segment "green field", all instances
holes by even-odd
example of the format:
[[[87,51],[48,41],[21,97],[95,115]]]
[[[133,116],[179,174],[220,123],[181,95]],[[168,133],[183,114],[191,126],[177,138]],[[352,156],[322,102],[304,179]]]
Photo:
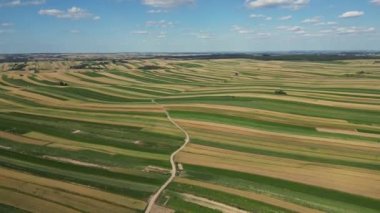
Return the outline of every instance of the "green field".
[[[79,69],[70,69],[74,62],[43,61],[27,64],[24,71],[9,71],[7,62],[0,65],[0,212],[39,212],[48,208],[55,212],[144,212],[150,198],[169,178],[171,167],[169,157],[183,144],[185,135],[168,119],[167,114],[190,135],[190,142],[175,158],[178,168],[183,168],[160,196],[155,206],[169,212],[369,212],[380,212],[380,64],[370,60],[349,60],[332,62],[304,61],[265,61],[244,59],[183,60],[157,59],[131,60],[127,62],[104,63],[95,71],[89,66]],[[28,66],[36,66],[45,68],[36,73],[29,72]],[[274,94],[281,88],[287,95]],[[48,67],[60,67],[58,71]]]

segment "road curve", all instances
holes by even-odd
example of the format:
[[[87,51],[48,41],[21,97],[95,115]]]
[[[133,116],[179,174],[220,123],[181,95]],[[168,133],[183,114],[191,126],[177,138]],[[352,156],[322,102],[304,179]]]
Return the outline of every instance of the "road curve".
[[[177,172],[177,168],[175,164],[174,157],[175,159],[176,154],[183,150],[190,141],[190,137],[188,133],[172,119],[170,115],[166,109],[164,108],[168,120],[182,132],[184,133],[185,137],[184,144],[171,154],[170,158],[170,162],[172,167],[170,178],[164,183],[154,195],[152,195],[147,206],[145,210],[145,213],[150,213],[159,196],[166,187],[172,182],[175,177]],[[152,100],[152,102],[158,104],[155,100]]]

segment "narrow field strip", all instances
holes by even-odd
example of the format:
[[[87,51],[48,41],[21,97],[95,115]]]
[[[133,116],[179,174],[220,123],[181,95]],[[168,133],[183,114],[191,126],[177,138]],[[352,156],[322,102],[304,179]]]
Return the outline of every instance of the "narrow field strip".
[[[78,195],[82,195],[91,199],[96,199],[91,202],[96,202],[96,200],[103,202],[107,202],[119,206],[123,206],[127,208],[134,207],[141,210],[145,207],[145,203],[143,201],[137,200],[123,196],[119,196],[114,194],[101,191],[88,187],[70,183],[67,183],[50,179],[35,176],[25,173],[23,173],[8,169],[0,168],[1,174],[0,176],[4,178],[8,178],[12,180],[39,185],[53,189],[57,189],[62,191],[66,191]],[[3,181],[6,183],[6,180]]]
[[[315,213],[320,212],[320,211],[303,207],[301,206],[286,202],[266,196],[265,196],[255,193],[239,190],[213,184],[188,179],[184,178],[177,178],[176,177],[175,182],[186,184],[193,185],[210,189],[220,191],[239,196],[243,196],[247,198],[265,203],[275,206],[276,206],[296,212],[306,212]]]

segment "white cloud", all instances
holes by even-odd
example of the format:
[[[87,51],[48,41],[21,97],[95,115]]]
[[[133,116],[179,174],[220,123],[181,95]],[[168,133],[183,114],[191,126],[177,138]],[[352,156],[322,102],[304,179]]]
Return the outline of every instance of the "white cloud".
[[[322,21],[322,17],[318,16],[310,18],[308,18],[303,20],[302,23],[305,24],[312,24],[317,26],[332,25],[336,25],[337,23],[332,21],[328,21],[324,22]]]
[[[380,5],[380,0],[371,0],[370,2],[377,5]]]
[[[86,10],[78,7],[73,6],[65,11],[57,9],[43,9],[38,12],[38,14],[43,15],[57,17],[57,18],[70,19],[76,20],[81,19],[88,19],[99,20],[100,18],[100,16],[96,16],[90,13]]]
[[[43,15],[53,16],[57,16],[58,17],[63,15],[64,13],[63,11],[56,9],[47,9],[43,10],[40,10],[38,13],[38,14]]]
[[[13,23],[5,22],[1,23],[0,22],[0,26],[3,27],[9,27],[13,26]]]
[[[347,12],[346,12],[339,16],[341,18],[350,18],[359,17],[365,14],[364,13],[363,11],[349,11]]]
[[[373,27],[360,27],[356,26],[344,27],[340,27],[336,26],[329,29],[323,29],[319,31],[320,33],[324,34],[328,34],[333,35],[331,34],[340,35],[355,35],[372,33],[376,32],[376,29]]]
[[[13,32],[12,25],[13,27],[13,23],[5,22],[1,23],[0,24],[0,34],[11,33]]]
[[[47,1],[45,0],[0,0],[0,7],[17,7],[33,5],[40,5],[45,3]]]
[[[258,14],[252,14],[251,13],[250,18],[261,18],[266,16],[259,14]]]
[[[297,32],[302,31],[302,28],[299,26],[291,26],[285,29],[289,30],[287,31]]]
[[[275,27],[280,30],[284,30],[288,29],[288,26],[277,26],[279,27]]]
[[[151,27],[157,27],[166,28],[174,25],[173,22],[168,21],[164,20],[160,20],[158,21],[149,21],[145,22],[145,25]]]
[[[307,32],[303,30],[300,30],[293,32],[297,34],[301,34],[305,35],[306,33]]]
[[[207,34],[201,33],[203,34],[198,34],[195,36],[199,39],[212,39],[213,37],[208,34]]]
[[[284,16],[279,18],[279,20],[288,20],[292,19],[292,16],[290,15],[286,16]]]
[[[266,16],[267,15],[257,14],[252,14],[251,13],[250,18],[262,18],[269,21],[272,20],[272,17]]]
[[[138,30],[130,32],[133,34],[144,35],[145,35],[149,33],[148,31],[141,30]]]
[[[250,34],[254,33],[254,30],[247,28],[242,27],[237,25],[233,25],[231,30],[234,32],[235,32],[239,34]]]
[[[190,33],[190,35],[197,37],[195,38],[206,40],[215,38],[210,34],[210,33],[202,31],[198,32]]]
[[[327,33],[331,33],[334,31],[331,29],[322,29],[324,30],[320,30],[320,33],[326,34]]]
[[[335,25],[338,23],[336,22],[331,21],[327,22],[320,22],[315,24],[318,25],[320,26],[321,25]]]
[[[157,9],[150,9],[152,10],[148,10],[147,13],[155,14],[162,13],[167,13],[168,11],[167,10]]]
[[[336,32],[339,34],[357,34],[368,33],[375,32],[375,28],[373,27],[365,28],[361,27],[357,27],[353,26],[354,27],[340,27],[336,28]]]
[[[166,38],[167,34],[166,32],[160,32],[157,36],[157,38],[161,39]]]
[[[246,0],[246,3],[248,7],[254,9],[258,8],[273,7],[282,7],[294,9],[298,9],[306,5],[311,1],[309,0]]]
[[[283,30],[291,32],[298,34],[302,34],[306,33],[302,27],[298,26],[280,26],[276,28],[282,30]]]
[[[0,34],[11,33],[14,31],[10,29],[1,29],[0,27]]]
[[[259,32],[255,34],[255,36],[256,38],[265,39],[269,38],[273,35],[271,33],[263,32]]]
[[[157,8],[170,8],[178,6],[187,4],[191,4],[195,2],[195,0],[142,0],[143,4],[145,4],[145,5]]]
[[[318,17],[314,17],[306,19],[303,20],[302,23],[311,24],[316,24],[321,22],[321,17],[317,16]]]
[[[271,33],[267,32],[257,32],[254,30],[250,28],[242,27],[238,25],[233,25],[231,29],[232,32],[239,34],[243,36],[245,37],[243,38],[254,39],[266,39],[271,37],[272,35]]]
[[[318,37],[325,36],[325,34],[321,33],[304,33],[303,36],[308,37]]]
[[[80,33],[80,30],[74,29],[70,30],[69,32],[73,34],[77,34]]]

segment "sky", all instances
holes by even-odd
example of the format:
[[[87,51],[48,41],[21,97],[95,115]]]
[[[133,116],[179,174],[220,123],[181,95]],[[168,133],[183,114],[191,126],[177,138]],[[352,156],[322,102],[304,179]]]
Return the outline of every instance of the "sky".
[[[30,53],[99,52],[103,53],[110,52],[216,52],[220,51],[233,52],[245,52],[315,50],[341,50],[345,51],[358,50],[380,50],[380,0],[0,0],[0,53]]]

